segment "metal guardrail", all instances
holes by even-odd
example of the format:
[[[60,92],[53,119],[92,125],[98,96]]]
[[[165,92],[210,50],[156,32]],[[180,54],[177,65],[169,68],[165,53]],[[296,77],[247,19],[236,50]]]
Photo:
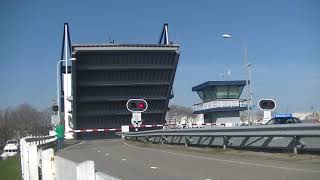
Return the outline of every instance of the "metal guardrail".
[[[278,125],[249,126],[233,127],[215,127],[191,129],[173,129],[155,130],[138,132],[116,133],[130,139],[135,139],[140,141],[157,143],[180,144],[185,144],[185,146],[193,145],[212,146],[221,146],[225,149],[226,147],[245,148],[275,149],[292,149],[296,155],[299,150],[305,150],[320,151],[320,124],[313,123],[315,124],[300,124]]]

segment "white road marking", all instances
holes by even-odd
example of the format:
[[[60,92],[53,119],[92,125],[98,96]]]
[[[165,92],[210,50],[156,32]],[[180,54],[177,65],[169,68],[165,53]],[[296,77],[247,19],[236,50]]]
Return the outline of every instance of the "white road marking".
[[[169,151],[160,150],[156,149],[139,147],[128,144],[122,140],[121,140],[124,144],[130,147],[141,149],[150,150],[166,153],[176,155],[187,157],[189,157],[201,159],[218,161],[223,162],[238,164],[242,164],[246,165],[263,167],[279,169],[295,171],[299,171],[316,173],[320,173],[320,171],[304,169],[292,168],[288,167],[276,166],[260,164],[246,162],[230,160],[221,159],[205,157],[198,156],[192,155],[183,154],[171,152]]]
[[[152,166],[149,168],[154,169],[159,169],[159,167]]]
[[[97,152],[102,152],[99,150],[97,150]]]
[[[105,154],[105,156],[109,156],[109,154]]]
[[[120,160],[125,161],[128,160],[124,158]]]

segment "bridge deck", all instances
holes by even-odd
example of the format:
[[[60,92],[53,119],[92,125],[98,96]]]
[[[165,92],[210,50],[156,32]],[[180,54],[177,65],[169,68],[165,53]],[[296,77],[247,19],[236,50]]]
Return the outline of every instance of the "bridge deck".
[[[202,151],[191,149],[186,150],[184,147],[177,147],[173,148],[166,145],[150,145],[157,146],[157,149],[146,147],[136,146],[135,142],[124,142],[117,140],[107,140],[83,141],[79,144],[71,146],[58,153],[58,155],[80,163],[85,160],[94,160],[96,169],[113,176],[123,179],[137,180],[152,179],[210,179],[214,180],[235,179],[241,180],[260,179],[258,180],[281,179],[300,180],[319,179],[320,175],[320,160],[318,156],[311,160],[312,155],[299,155],[298,159],[285,155],[272,155],[266,153],[262,156],[255,152],[238,152],[229,151],[225,152],[215,151],[208,152],[208,148]]]

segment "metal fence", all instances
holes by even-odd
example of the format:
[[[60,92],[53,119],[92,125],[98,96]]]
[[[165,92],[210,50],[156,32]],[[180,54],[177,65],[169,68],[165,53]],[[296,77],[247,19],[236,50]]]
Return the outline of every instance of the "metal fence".
[[[219,146],[225,149],[228,147],[248,149],[250,148],[259,149],[279,150],[279,149],[292,151],[296,154],[300,151],[313,151],[320,152],[320,124],[291,124],[289,125],[274,125],[252,126],[228,127],[215,127],[191,129],[171,129],[157,130],[138,132],[116,133],[128,139],[134,139],[140,141],[156,143],[179,144],[183,144],[186,146],[194,145],[201,146]]]

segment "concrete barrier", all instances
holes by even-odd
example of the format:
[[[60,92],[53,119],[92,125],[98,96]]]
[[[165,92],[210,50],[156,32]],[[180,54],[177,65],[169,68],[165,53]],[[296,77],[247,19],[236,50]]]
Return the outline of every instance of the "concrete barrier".
[[[49,180],[54,180],[55,178],[55,170],[54,155],[54,151],[51,147],[50,149],[44,150],[41,153],[41,167],[42,179]]]
[[[22,174],[21,175],[24,180],[29,180],[29,159],[28,150],[29,144],[23,139],[21,139],[20,142],[20,147],[21,151],[20,149],[21,163],[21,170]]]
[[[77,163],[59,156],[54,156],[54,151],[52,148],[44,149],[50,146],[46,145],[55,141],[55,137],[49,136],[41,137],[27,137],[20,139],[20,146],[21,168],[21,175],[23,180],[39,180],[40,177],[43,180],[107,180],[119,180],[118,178],[105,174],[101,172],[95,172],[94,161],[90,161],[90,160],[79,163]]]
[[[38,161],[39,163],[38,156],[37,145],[35,144],[33,144],[29,146],[29,169],[30,180],[39,180],[39,176],[38,165],[39,167]]]
[[[129,132],[129,126],[127,125],[123,126],[121,126],[121,132]],[[124,138],[124,136],[121,137]]]
[[[31,136],[27,136],[29,137],[21,138],[20,141],[20,155],[21,161],[21,175],[22,179],[27,180],[39,180],[40,176],[43,179],[50,179],[50,176],[45,176],[48,174],[46,174],[48,169],[42,169],[42,166],[46,167],[50,165],[48,165],[48,160],[49,156],[47,154],[43,155],[42,156],[44,149],[48,143],[54,142],[55,138],[56,137],[48,136],[36,136],[38,137]],[[42,177],[39,172],[39,168],[40,168],[42,173]],[[53,155],[53,149],[52,151],[52,157]],[[50,170],[49,172],[53,173]]]
[[[76,163],[67,159],[57,156],[55,158],[56,176],[56,180],[95,180],[95,176],[94,163],[93,161],[85,161],[81,163]]]
[[[107,175],[101,172],[97,172],[95,173],[96,177],[96,180],[119,180],[121,179],[108,175]]]
[[[56,180],[120,180],[120,179],[103,173],[101,172],[95,172],[95,170],[94,161],[86,161],[79,163],[74,162],[70,160],[66,159],[62,157],[56,156],[55,158],[56,176]]]

